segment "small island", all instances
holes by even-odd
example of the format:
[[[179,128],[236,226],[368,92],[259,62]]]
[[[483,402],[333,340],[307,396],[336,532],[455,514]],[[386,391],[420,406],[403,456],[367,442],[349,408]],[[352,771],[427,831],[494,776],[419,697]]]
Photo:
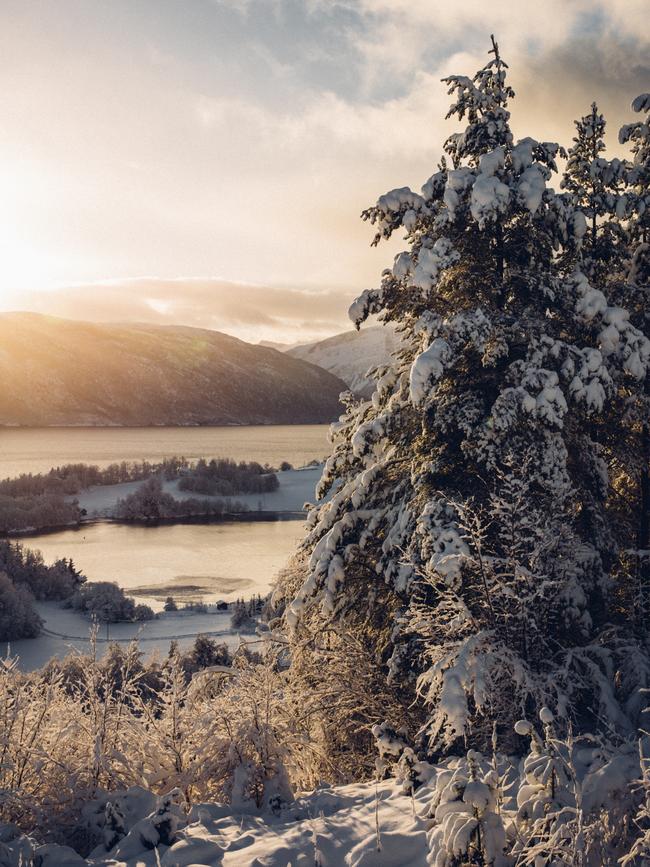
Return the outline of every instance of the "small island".
[[[193,519],[220,520],[260,512],[302,512],[304,500],[311,498],[319,467],[317,463],[302,470],[294,470],[290,463],[284,462],[277,468],[255,462],[237,462],[225,458],[191,461],[181,457],[173,457],[159,462],[125,462],[112,464],[105,468],[83,464],[68,464],[40,474],[25,474],[0,481],[0,534],[7,536],[75,526],[89,521],[106,520],[155,523]],[[264,502],[269,494],[278,494],[265,508]]]

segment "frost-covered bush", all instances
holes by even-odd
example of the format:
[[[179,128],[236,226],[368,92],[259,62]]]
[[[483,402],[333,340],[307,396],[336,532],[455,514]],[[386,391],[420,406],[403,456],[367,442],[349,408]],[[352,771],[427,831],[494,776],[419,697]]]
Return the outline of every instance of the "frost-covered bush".
[[[622,867],[633,867],[633,865],[650,863],[650,761],[643,751],[647,748],[647,734],[639,742],[639,753],[641,773],[640,788],[642,795],[642,801],[634,818],[633,829],[634,839],[630,848],[621,860]]]
[[[547,708],[541,708],[542,734],[529,721],[521,720],[516,723],[517,734],[530,742],[529,752],[521,759],[494,755],[489,760],[470,750],[465,758],[445,760],[432,775],[432,798],[430,804],[430,863],[440,867],[470,864],[513,866],[592,867],[622,863],[642,863],[625,854],[638,832],[630,820],[638,799],[637,783],[638,763],[629,743],[614,749],[610,743],[575,742],[571,736],[561,737],[554,731],[554,714]],[[634,843],[640,853],[644,844],[642,837]]]
[[[111,795],[136,786],[156,797],[177,789],[185,809],[200,800],[234,804],[239,811],[277,810],[292,800],[295,782],[314,778],[315,751],[298,707],[285,700],[286,675],[271,656],[261,663],[252,663],[241,653],[231,668],[218,664],[202,669],[188,681],[182,658],[174,655],[158,665],[156,677],[142,667],[135,643],[128,652],[113,656],[112,664],[86,657],[72,675],[68,668],[52,666],[42,673],[22,674],[9,662],[0,669],[0,810],[2,817],[41,839],[69,843],[85,853],[98,843],[103,834],[120,835],[120,803],[111,801]],[[83,805],[100,800],[101,820],[89,818]]]
[[[486,763],[481,755],[470,749],[466,758],[458,762],[455,767],[441,772],[436,780],[436,791],[431,808],[431,831],[429,837],[430,853],[428,863],[434,867],[458,867],[465,864],[493,865],[497,867],[506,867],[508,861],[504,856],[507,844],[505,826],[501,811],[500,777],[496,768]]]
[[[415,738],[420,718],[416,708],[411,714],[405,713],[405,698],[399,686],[388,686],[377,664],[384,632],[378,632],[378,642],[374,647],[361,635],[350,629],[320,628],[316,622],[312,628],[306,620],[301,623],[298,640],[291,646],[291,663],[287,673],[286,701],[300,711],[315,749],[315,763],[305,769],[306,774],[300,778],[302,785],[314,785],[319,778],[341,783],[374,776],[376,769],[375,741],[372,730],[378,719],[384,720],[387,727],[394,729],[404,728],[405,743],[411,744]]]
[[[416,797],[427,828],[428,863],[437,867],[459,867],[471,864],[496,867],[544,867],[601,867],[620,864],[644,864],[648,854],[647,770],[642,759],[642,780],[639,786],[639,759],[633,742],[617,743],[587,736],[575,741],[570,733],[559,735],[551,709],[542,707],[537,724],[520,719],[515,726],[517,736],[530,745],[523,757],[498,753],[497,731],[494,727],[490,757],[470,749],[462,757],[449,757],[436,764],[417,762],[401,734],[383,723],[373,728],[379,752],[378,772],[390,772],[403,793],[414,795],[409,782],[413,769],[417,769],[418,784]]]

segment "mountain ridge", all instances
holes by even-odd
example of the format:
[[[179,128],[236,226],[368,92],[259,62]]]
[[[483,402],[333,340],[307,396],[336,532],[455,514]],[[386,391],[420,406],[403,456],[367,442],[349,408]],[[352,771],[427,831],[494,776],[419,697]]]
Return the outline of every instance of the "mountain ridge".
[[[344,382],[317,366],[266,347],[255,346],[221,332],[187,326],[85,322],[32,313],[13,312],[0,314],[0,426],[47,426],[114,425],[118,426],[324,423],[335,419],[341,408],[337,397],[346,387]]]

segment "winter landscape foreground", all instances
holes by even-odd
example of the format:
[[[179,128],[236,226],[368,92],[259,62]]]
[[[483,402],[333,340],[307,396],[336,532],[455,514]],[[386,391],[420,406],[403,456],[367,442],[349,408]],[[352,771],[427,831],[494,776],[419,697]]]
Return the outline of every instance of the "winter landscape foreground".
[[[552,867],[650,864],[650,737],[648,730],[650,675],[650,330],[647,301],[650,281],[650,93],[633,98],[631,121],[618,134],[623,156],[605,158],[605,120],[595,103],[578,121],[572,147],[512,136],[507,68],[493,39],[490,60],[475,76],[453,75],[445,80],[461,130],[445,140],[443,161],[418,194],[405,186],[388,192],[362,215],[376,228],[375,243],[403,231],[409,246],[383,274],[380,287],[362,293],[349,312],[358,327],[371,315],[396,325],[401,339],[390,363],[377,369],[370,400],[345,396],[345,412],[331,430],[331,448],[308,520],[308,533],[267,599],[258,633],[230,658],[189,670],[177,648],[146,667],[136,644],[102,662],[91,653],[26,675],[6,660],[0,678],[0,786],[3,814],[0,865],[23,865],[312,865]]]
[[[321,788],[296,798],[289,809],[265,816],[212,803],[193,805],[189,812],[183,809],[180,793],[162,799],[139,787],[112,795],[109,827],[105,824],[106,798],[87,805],[85,812],[88,822],[106,842],[119,839],[108,855],[104,843],[87,859],[82,859],[74,850],[45,845],[35,849],[41,867],[74,867],[85,864],[113,867],[124,864],[145,867],[193,867],[219,865],[227,867],[416,867],[430,863],[481,863],[441,858],[430,862],[429,830],[435,822],[434,849],[463,852],[477,830],[476,813],[482,815],[485,850],[496,854],[503,849],[507,827],[512,834],[517,815],[529,806],[522,797],[520,808],[515,797],[506,800],[499,814],[495,811],[494,788],[488,783],[502,773],[514,782],[517,770],[502,761],[496,772],[490,762],[482,762],[487,785],[476,780],[460,807],[457,800],[459,786],[468,790],[469,767],[465,760],[451,759],[435,767],[421,768],[423,783],[413,794],[394,780]],[[604,809],[623,820],[625,813],[615,801],[635,766],[634,757],[626,757],[617,764],[593,771],[584,777],[583,801],[589,808]],[[24,839],[8,843],[15,852],[21,852],[26,864],[34,855],[32,844]],[[540,789],[533,775],[527,792],[531,802]],[[507,860],[488,860],[482,863],[509,864]],[[21,863],[14,858],[1,863]]]

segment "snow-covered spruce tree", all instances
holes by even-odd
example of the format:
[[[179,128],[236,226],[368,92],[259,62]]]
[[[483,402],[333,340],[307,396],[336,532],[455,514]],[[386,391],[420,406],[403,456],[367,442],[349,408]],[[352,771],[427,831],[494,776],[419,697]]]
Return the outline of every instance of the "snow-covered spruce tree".
[[[647,335],[650,331],[650,309],[648,305],[648,295],[650,291],[650,94],[642,94],[632,101],[632,110],[646,115],[642,120],[623,126],[619,133],[619,140],[622,144],[630,143],[633,161],[626,166],[625,187],[621,197],[625,200],[626,213],[629,218],[626,226],[629,239],[629,266],[627,276],[628,304],[635,322]]]
[[[427,863],[433,867],[464,867],[471,864],[480,867],[511,867],[513,860],[504,855],[507,846],[506,831],[499,806],[501,794],[499,776],[495,768],[489,766],[479,753],[469,749],[466,759],[461,759],[455,768],[442,771],[436,779],[436,787],[430,810],[432,821],[428,841],[430,850]]]
[[[619,142],[630,143],[633,159],[627,170],[624,196],[629,217],[628,226],[630,261],[624,286],[626,307],[630,310],[633,321],[648,337],[650,330],[650,198],[650,94],[641,94],[632,101],[632,110],[646,116],[641,120],[622,127],[619,133]],[[638,607],[639,615],[645,624],[650,613],[650,520],[650,380],[646,374],[644,402],[636,420],[636,429],[641,432],[637,440],[638,471],[631,474],[633,484],[628,496],[635,496],[636,532],[631,546],[638,551],[637,568],[640,603]]]
[[[545,735],[541,738],[530,723],[522,720],[515,723],[518,734],[531,738],[530,750],[523,761],[522,773],[523,779],[517,794],[518,811],[517,815],[518,833],[513,851],[521,864],[551,864],[563,867],[580,863],[577,848],[580,844],[580,818],[576,796],[576,783],[564,743],[557,740],[553,727],[553,713],[545,707],[539,712]]]
[[[639,287],[636,282],[643,272],[639,267],[642,257],[634,254],[639,242],[638,214],[645,211],[643,188],[647,195],[649,170],[644,173],[636,163],[617,158],[605,159],[605,121],[594,102],[588,115],[575,122],[576,132],[561,184],[566,191],[572,205],[581,209],[587,218],[588,227],[579,251],[579,266],[593,288],[603,295],[611,309],[605,314],[608,327],[601,334],[599,348],[606,350],[610,341],[618,341],[619,328],[608,320],[627,318],[648,337],[647,286]],[[620,549],[625,552],[611,573],[615,583],[611,604],[626,608],[639,636],[644,639],[650,606],[650,561],[636,552],[650,546],[650,484],[648,464],[650,460],[650,437],[647,426],[649,404],[641,389],[628,389],[625,378],[614,371],[613,377],[616,388],[610,399],[611,407],[615,405],[619,423],[616,427],[602,426],[598,432],[598,447],[608,466],[611,495],[608,504],[608,516]],[[638,685],[650,686],[650,671],[632,647],[624,656],[626,669],[634,671]],[[636,125],[625,134],[639,136],[643,125]],[[638,157],[642,134],[632,150]],[[633,702],[638,709],[642,704],[638,691]],[[621,674],[623,682],[629,680],[625,669]],[[635,100],[636,108],[644,102]]]
[[[650,116],[636,122],[623,126],[618,134],[620,143],[630,143],[633,156],[633,163],[627,174],[628,194],[631,199],[634,215],[629,227],[633,246],[633,254],[637,259],[637,267],[642,267],[640,253],[648,253],[647,246],[650,242]],[[632,101],[632,110],[638,113],[650,114],[650,92],[639,96]],[[645,245],[645,250],[639,250],[639,245]],[[645,267],[649,264],[644,255]],[[644,282],[648,281],[647,270]]]
[[[573,204],[580,208],[587,220],[588,227],[581,246],[581,268],[593,285],[597,285],[613,272],[621,271],[621,260],[627,256],[626,234],[621,221],[627,216],[627,197],[621,193],[625,183],[627,165],[625,161],[617,158],[611,160],[604,158],[605,146],[604,136],[606,124],[605,119],[593,102],[590,113],[575,122],[576,134],[570,148],[561,187],[571,194]]]
[[[284,616],[301,648],[327,625],[351,627],[372,646],[389,682],[411,698],[416,691],[428,713],[419,744],[434,753],[452,748],[461,737],[480,750],[490,740],[493,718],[506,745],[515,720],[548,703],[574,719],[576,730],[601,726],[625,729],[630,725],[614,687],[618,662],[614,637],[622,632],[628,612],[611,604],[611,575],[620,552],[607,512],[611,496],[607,456],[599,444],[605,433],[617,429],[621,388],[630,394],[641,389],[650,356],[649,341],[582,271],[580,250],[587,228],[585,215],[570,199],[548,187],[559,146],[526,138],[514,142],[507,103],[514,94],[506,82],[506,67],[494,44],[492,60],[472,78],[456,75],[445,79],[454,98],[449,114],[467,122],[464,130],[449,137],[444,147],[453,169],[444,161],[418,194],[405,187],[390,191],[362,215],[377,227],[376,242],[404,229],[409,246],[383,275],[379,289],[365,290],[349,310],[358,327],[371,313],[398,326],[403,342],[391,365],[381,369],[371,401],[351,405],[332,433],[333,451],[326,465],[317,496],[332,498],[309,513],[309,570]],[[418,718],[410,710],[395,727]]]

